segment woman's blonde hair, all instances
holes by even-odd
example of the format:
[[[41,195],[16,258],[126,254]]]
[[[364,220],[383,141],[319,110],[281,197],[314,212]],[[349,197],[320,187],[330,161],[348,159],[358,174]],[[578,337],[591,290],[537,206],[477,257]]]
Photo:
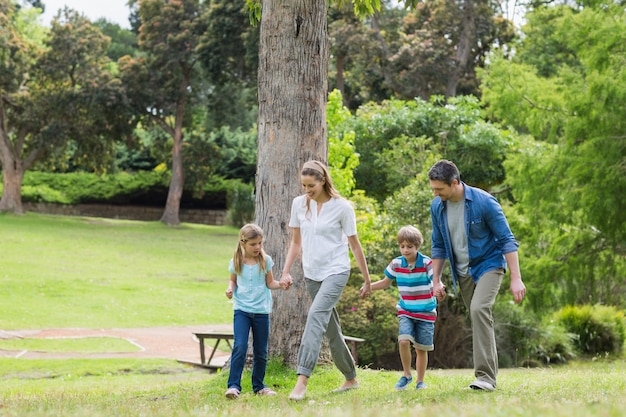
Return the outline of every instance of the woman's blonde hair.
[[[234,269],[237,275],[240,275],[242,271],[243,260],[244,256],[244,245],[247,241],[258,238],[264,238],[263,230],[255,224],[247,224],[242,227],[239,232],[239,240],[233,258],[233,263]],[[266,255],[262,246],[257,260],[260,272],[265,274],[266,270]]]
[[[324,191],[332,198],[341,198],[341,196],[334,186],[329,172],[326,166],[317,160],[306,161],[301,170],[301,176],[311,176],[315,178],[319,181],[324,181]],[[306,201],[306,217],[309,218],[310,214],[310,200],[307,196]]]

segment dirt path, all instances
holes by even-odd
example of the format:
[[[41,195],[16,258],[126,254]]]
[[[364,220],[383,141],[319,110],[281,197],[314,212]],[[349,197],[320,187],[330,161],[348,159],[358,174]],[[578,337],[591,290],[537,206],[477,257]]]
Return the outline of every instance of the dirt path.
[[[208,325],[206,326],[194,326],[135,328],[92,329],[70,328],[34,330],[14,330],[8,331],[0,330],[0,339],[19,338],[74,338],[97,337],[109,337],[122,338],[139,347],[142,350],[136,352],[114,353],[88,353],[24,351],[0,350],[0,357],[32,359],[44,358],[51,359],[74,358],[160,358],[180,360],[185,362],[200,363],[199,341],[191,333],[198,332],[233,330],[231,325]],[[212,362],[215,363],[228,358],[229,354],[218,350]],[[212,346],[206,346],[207,354],[210,354]]]

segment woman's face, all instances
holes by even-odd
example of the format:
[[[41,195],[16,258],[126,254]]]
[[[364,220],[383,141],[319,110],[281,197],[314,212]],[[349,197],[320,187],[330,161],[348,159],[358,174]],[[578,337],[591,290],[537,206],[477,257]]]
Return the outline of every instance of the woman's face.
[[[324,180],[318,180],[315,176],[303,175],[301,177],[301,181],[304,191],[310,199],[318,201],[324,200],[328,198],[328,196],[324,189]]]

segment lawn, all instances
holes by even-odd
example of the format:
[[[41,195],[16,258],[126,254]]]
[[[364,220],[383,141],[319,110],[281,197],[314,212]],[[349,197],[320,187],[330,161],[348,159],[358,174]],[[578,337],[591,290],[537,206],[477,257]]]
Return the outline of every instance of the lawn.
[[[231,305],[223,294],[228,280],[228,262],[236,246],[237,232],[235,228],[187,224],[177,227],[169,227],[158,222],[143,222],[74,217],[50,216],[29,213],[23,216],[0,214],[0,252],[2,256],[0,275],[3,289],[0,293],[0,330],[66,327],[99,328],[210,324],[223,324],[232,322]]]
[[[250,372],[244,373],[242,398],[234,402],[223,397],[228,374],[207,371],[167,360],[108,359],[38,360],[0,358],[0,416],[32,417],[49,416],[77,417],[82,416],[242,416],[269,417],[322,416],[327,417],[416,416],[461,417],[495,416],[512,417],[550,416],[563,417],[625,417],[624,402],[626,395],[626,360],[601,360],[535,369],[502,369],[498,389],[492,393],[476,392],[466,388],[472,379],[472,370],[428,370],[426,379],[427,390],[396,392],[392,387],[400,373],[360,368],[358,376],[362,389],[344,394],[329,394],[342,383],[340,373],[331,366],[318,366],[311,380],[306,401],[292,403],[286,398],[296,379],[295,373],[275,359],[270,362],[265,382],[279,392],[276,398],[260,398],[250,394]],[[236,244],[237,229],[185,224],[180,227],[168,227],[159,223],[38,215],[0,215],[0,252],[2,256],[0,275],[4,289],[0,293],[0,330],[58,327],[106,328],[231,323],[232,307],[223,294],[227,279],[227,265]],[[35,341],[15,341],[18,349],[30,349]],[[82,352],[97,349],[92,341],[81,341]],[[68,341],[47,348],[66,352]],[[128,348],[115,344],[106,348],[113,351]]]

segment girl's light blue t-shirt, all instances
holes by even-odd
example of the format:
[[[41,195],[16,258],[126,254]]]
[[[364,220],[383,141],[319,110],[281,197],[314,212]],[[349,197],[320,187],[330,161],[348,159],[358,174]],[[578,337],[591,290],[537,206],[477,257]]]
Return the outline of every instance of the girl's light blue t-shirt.
[[[271,313],[272,307],[272,300],[271,293],[266,284],[266,274],[270,271],[274,264],[272,258],[266,254],[266,270],[261,272],[258,264],[252,265],[242,265],[241,275],[237,275],[237,286],[232,297],[234,301],[233,310],[241,310],[248,313],[265,314]],[[233,260],[231,259],[229,266],[230,273],[235,273]]]

